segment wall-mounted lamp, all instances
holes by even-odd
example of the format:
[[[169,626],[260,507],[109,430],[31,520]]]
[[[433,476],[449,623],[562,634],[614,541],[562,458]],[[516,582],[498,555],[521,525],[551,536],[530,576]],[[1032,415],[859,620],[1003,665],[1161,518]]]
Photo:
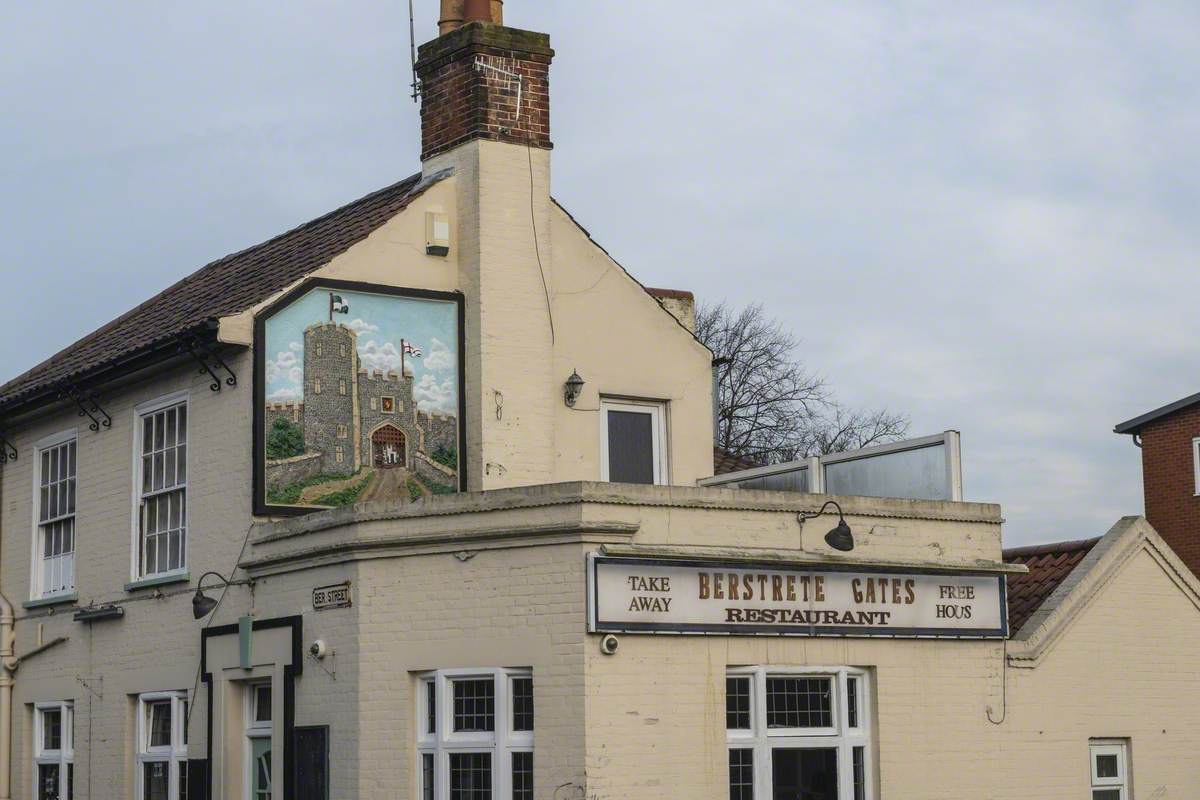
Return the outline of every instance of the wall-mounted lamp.
[[[202,585],[204,578],[210,575],[214,575],[222,580],[224,586],[230,585],[230,581],[220,574],[215,572],[210,571],[201,576],[197,583],[197,589],[192,601],[194,618],[198,620],[208,615],[215,609],[219,602],[218,600],[207,597],[203,592]]]
[[[854,550],[855,544],[851,529],[846,522],[840,505],[834,501],[827,501],[818,512],[799,512],[798,517],[802,529],[805,521],[821,516],[830,505],[836,508],[839,516],[839,523],[824,536],[825,542],[833,549],[844,552],[848,552]]]
[[[582,392],[585,382],[577,371],[573,370],[572,374],[565,383],[564,388],[564,398],[565,404],[569,407],[574,407],[578,399]]]

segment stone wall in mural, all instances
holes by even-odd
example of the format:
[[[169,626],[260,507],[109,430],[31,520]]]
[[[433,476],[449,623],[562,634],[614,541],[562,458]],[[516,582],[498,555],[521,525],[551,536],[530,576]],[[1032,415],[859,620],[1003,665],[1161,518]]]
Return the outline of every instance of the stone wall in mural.
[[[336,507],[371,501],[414,501],[430,495],[459,491],[460,429],[459,305],[455,301],[341,289],[317,288],[272,312],[262,325],[265,391],[261,426],[265,503],[271,506]]]

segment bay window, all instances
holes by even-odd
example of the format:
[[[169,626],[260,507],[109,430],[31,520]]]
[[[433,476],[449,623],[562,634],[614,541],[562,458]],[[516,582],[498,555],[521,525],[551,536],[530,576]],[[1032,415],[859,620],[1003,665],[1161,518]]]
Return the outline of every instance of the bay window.
[[[34,774],[35,784],[33,796],[38,800],[70,800],[73,796],[73,705],[67,701],[35,704],[34,735]]]
[[[774,797],[802,797],[814,800],[869,800],[874,796],[868,705],[868,673],[850,668],[808,669],[752,667],[729,670],[726,679],[726,717],[730,800],[767,800]]]
[[[534,711],[533,679],[528,670],[496,669],[440,670],[420,676],[417,690],[418,750],[417,775],[421,800],[533,800],[533,745]]]

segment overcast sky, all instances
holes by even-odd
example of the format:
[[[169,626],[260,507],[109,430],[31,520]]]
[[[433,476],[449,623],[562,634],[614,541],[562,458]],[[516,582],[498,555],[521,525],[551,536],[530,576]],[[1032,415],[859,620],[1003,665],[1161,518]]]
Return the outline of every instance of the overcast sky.
[[[1119,421],[1199,390],[1195,366],[1200,239],[1200,3],[1181,2],[785,2],[781,0],[508,0],[508,24],[550,32],[557,53],[552,82],[555,196],[644,284],[692,289],[702,301],[761,302],[803,338],[802,356],[848,403],[907,412],[914,434],[961,430],[966,497],[1003,504],[1008,544],[1102,535],[1119,515],[1143,512],[1138,450],[1110,430]],[[21,3],[0,4],[0,262],[6,299],[0,322],[0,376],[11,377],[211,260],[264,239],[418,170],[418,109],[409,98],[408,11],[403,0]],[[434,36],[438,0],[416,0],[418,42]]]

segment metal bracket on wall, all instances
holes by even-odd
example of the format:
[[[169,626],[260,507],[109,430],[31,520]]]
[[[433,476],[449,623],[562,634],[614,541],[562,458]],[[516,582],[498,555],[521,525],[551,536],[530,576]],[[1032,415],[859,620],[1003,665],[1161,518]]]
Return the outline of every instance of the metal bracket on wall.
[[[78,417],[88,417],[91,421],[88,427],[94,432],[99,431],[101,427],[110,428],[112,424],[111,416],[99,406],[99,393],[95,391],[87,392],[72,384],[63,384],[58,387],[58,399],[69,399],[79,408]]]
[[[1,431],[0,434],[0,465],[11,461],[16,461],[18,457],[18,451],[14,444],[7,439]]]
[[[189,354],[200,367],[199,374],[208,374],[213,380],[209,387],[212,392],[220,392],[222,388],[222,381],[215,370],[223,370],[228,376],[223,382],[231,387],[237,386],[237,377],[212,347],[205,347],[197,337],[181,337],[179,341],[179,352]]]

